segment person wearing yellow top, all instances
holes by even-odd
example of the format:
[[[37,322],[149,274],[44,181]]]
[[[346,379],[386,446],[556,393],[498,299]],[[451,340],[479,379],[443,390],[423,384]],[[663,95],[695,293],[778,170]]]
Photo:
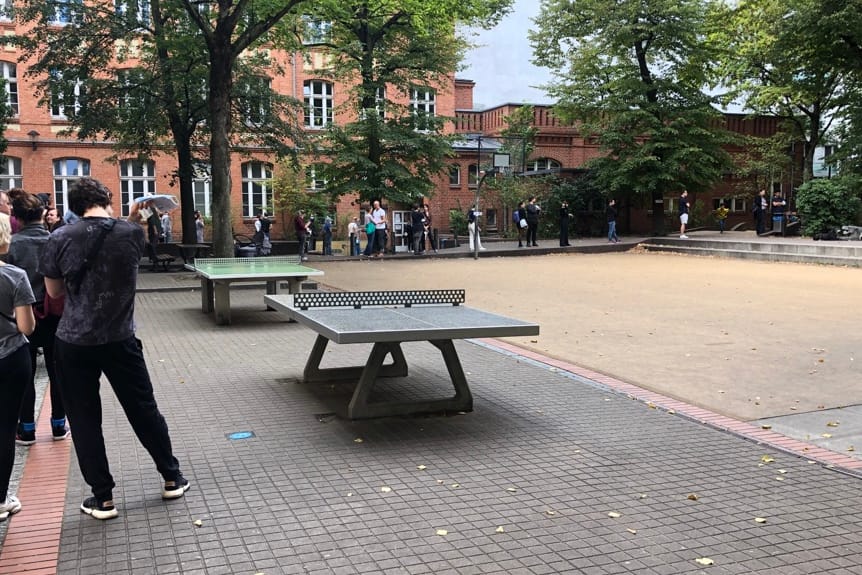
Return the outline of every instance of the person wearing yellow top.
[[[723,234],[725,230],[725,224],[729,211],[729,210],[725,205],[723,201],[721,201],[718,208],[714,212],[715,217],[719,225],[720,233]]]

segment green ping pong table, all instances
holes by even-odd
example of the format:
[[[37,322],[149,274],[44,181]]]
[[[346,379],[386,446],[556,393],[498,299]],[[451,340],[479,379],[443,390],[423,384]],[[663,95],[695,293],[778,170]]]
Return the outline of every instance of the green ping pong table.
[[[207,313],[215,312],[216,325],[227,325],[231,323],[229,290],[231,282],[266,281],[266,294],[273,295],[278,294],[278,283],[285,279],[288,284],[288,293],[300,293],[302,281],[312,276],[321,276],[325,272],[301,265],[299,256],[277,256],[256,258],[198,258],[193,263],[185,264],[185,268],[195,272],[201,279],[202,312]]]

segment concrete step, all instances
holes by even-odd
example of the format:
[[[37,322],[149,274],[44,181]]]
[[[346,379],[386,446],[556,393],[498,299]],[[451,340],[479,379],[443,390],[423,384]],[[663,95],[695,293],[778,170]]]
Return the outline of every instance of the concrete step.
[[[830,242],[816,242],[812,241],[794,242],[788,241],[780,243],[776,240],[760,239],[753,241],[720,240],[706,239],[702,240],[693,238],[687,240],[665,237],[645,240],[644,244],[674,245],[687,246],[691,245],[701,248],[721,250],[738,250],[760,252],[817,255],[839,257],[855,257],[862,258],[862,243],[846,241]]]
[[[780,249],[787,245],[774,244],[771,250],[761,244],[748,244],[740,242],[693,242],[689,240],[681,240],[677,242],[657,243],[660,239],[653,239],[639,244],[649,251],[679,253],[704,256],[723,257],[763,261],[806,263],[855,267],[862,267],[862,251],[857,255],[846,255],[848,251],[838,250],[820,250],[814,249],[788,250]],[[736,244],[738,248],[731,247],[727,244]],[[713,248],[708,244],[721,244]],[[796,246],[802,248],[807,246]]]

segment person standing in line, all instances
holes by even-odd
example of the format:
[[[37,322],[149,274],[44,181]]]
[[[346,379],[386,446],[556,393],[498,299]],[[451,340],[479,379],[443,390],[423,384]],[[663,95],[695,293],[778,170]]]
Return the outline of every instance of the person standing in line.
[[[572,246],[569,242],[569,220],[574,216],[569,210],[569,206],[567,201],[563,199],[559,213],[560,217],[560,246],[565,247]]]
[[[538,246],[537,241],[537,232],[541,208],[536,204],[537,196],[531,196],[525,209],[526,213],[526,221],[528,225],[526,240],[526,245],[536,247]]]
[[[167,212],[162,213],[160,220],[162,231],[162,236],[164,243],[171,243],[172,239],[172,222],[170,214]]]
[[[19,222],[12,212],[12,207],[8,193],[4,190],[0,190],[0,212],[10,216],[10,223],[12,234],[17,233],[20,228]]]
[[[617,210],[615,206],[615,199],[611,198],[608,203],[606,210],[608,229],[608,241],[614,243],[620,242],[616,232],[616,224]]]
[[[384,254],[387,241],[386,232],[387,225],[386,222],[386,211],[382,208],[379,200],[373,201],[373,209],[371,213],[371,219],[375,226],[374,241],[374,257],[382,258]]]
[[[134,312],[138,264],[144,251],[145,238],[141,226],[141,204],[131,203],[128,221],[113,219],[112,194],[103,184],[91,178],[80,178],[71,187],[68,195],[70,208],[82,219],[51,234],[44,248],[39,267],[49,297],[65,296],[64,311],[57,330],[55,344],[56,366],[74,439],[74,445],[81,471],[93,494],[81,504],[80,511],[102,521],[119,516],[113,500],[114,481],[110,472],[102,425],[100,376],[105,375],[138,439],[150,455],[164,482],[161,491],[162,499],[182,498],[190,486],[174,454],[168,426],[157,404],[144,356],[142,343],[135,335]]]
[[[424,225],[424,231],[423,250],[427,253],[426,243],[435,254],[437,253],[437,247],[433,232],[431,211],[429,204],[425,203],[423,207],[424,216],[425,220]]]
[[[331,246],[332,242],[332,219],[328,216],[326,216],[324,221],[323,228],[323,255],[332,255],[332,250]]]
[[[351,221],[348,225],[349,253],[351,257],[355,256],[359,254],[359,232],[358,217],[353,217]]]
[[[518,247],[524,247],[522,241],[525,237],[528,225],[526,219],[526,210],[524,201],[520,201],[517,206],[512,215],[513,223],[517,231]]]
[[[309,253],[310,252],[316,251],[317,229],[314,215],[310,215],[307,224],[307,239],[309,244],[308,249]]]
[[[309,229],[308,226],[304,220],[304,210],[298,210],[293,219],[294,229],[297,237],[299,248],[299,254],[301,261],[307,261],[307,245]]]
[[[36,324],[35,329],[29,338],[29,347],[31,367],[31,378],[20,407],[16,444],[28,446],[36,442],[35,406],[36,402],[35,380],[37,352],[41,347],[49,382],[49,393],[51,401],[51,425],[53,440],[63,440],[69,436],[66,424],[66,415],[61,394],[61,388],[55,371],[54,348],[55,333],[61,317],[46,298],[44,278],[37,268],[43,250],[50,235],[43,223],[44,206],[37,197],[20,189],[13,189],[9,191],[12,201],[13,211],[22,226],[18,233],[13,236],[8,249],[7,263],[14,265],[26,272],[36,300],[33,307]]]
[[[720,234],[724,234],[726,222],[729,212],[729,210],[726,206],[723,200],[719,202],[719,207],[715,211],[715,216],[717,221],[719,225]]]
[[[200,244],[204,242],[204,223],[203,218],[200,212],[196,210],[194,213],[194,218],[196,237],[196,242]]]
[[[479,221],[479,219],[482,214],[477,208],[476,204],[473,204],[468,212],[468,227],[469,251],[474,252],[476,247],[481,251],[485,250],[481,243]]]
[[[367,241],[365,249],[363,251],[363,255],[370,258],[373,252],[376,232],[376,228],[372,216],[372,207],[367,205],[365,208],[365,213],[363,223],[363,231],[365,232]]]
[[[772,211],[773,231],[783,235],[784,231],[784,223],[786,204],[786,200],[783,196],[780,190],[774,193],[771,204],[772,204]]]
[[[414,250],[414,255],[421,255],[424,251],[425,218],[425,214],[421,203],[416,203],[411,213],[411,220],[413,235],[412,239]]]
[[[62,225],[62,220],[60,220],[57,213],[57,209],[54,207],[50,207],[45,211],[44,220],[45,225],[46,229],[50,232],[60,225]]]
[[[32,305],[35,300],[26,272],[16,266],[0,261],[0,373],[4,374],[0,388],[0,523],[22,509],[20,501],[8,492],[15,458],[15,439],[20,407],[31,375],[30,355],[27,337],[36,328]],[[10,215],[0,211],[0,255],[7,253],[12,237]]]
[[[758,236],[762,235],[766,232],[765,227],[766,216],[768,209],[768,204],[765,189],[761,189],[758,194],[758,195],[754,200],[753,212],[755,221],[756,233]]]
[[[689,210],[690,210],[687,190],[683,190],[679,200],[679,209],[678,207],[680,222],[680,239],[688,239],[688,237],[685,233],[687,224],[689,219]]]

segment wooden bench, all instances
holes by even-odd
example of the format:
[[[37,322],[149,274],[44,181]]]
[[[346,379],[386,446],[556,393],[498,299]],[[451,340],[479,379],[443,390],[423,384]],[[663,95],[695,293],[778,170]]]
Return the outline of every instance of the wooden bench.
[[[419,291],[325,292],[264,296],[267,305],[287,314],[289,318],[310,328],[318,334],[303,372],[304,382],[356,381],[356,385],[346,413],[350,419],[355,419],[424,413],[472,411],[473,400],[465,375],[453,343],[453,339],[539,335],[539,325],[510,318],[464,306],[465,290],[423,290]],[[456,394],[449,398],[406,401],[368,401],[379,377],[405,377],[409,372],[401,343],[428,341],[441,352]],[[320,368],[329,341],[341,344],[372,343],[373,347],[364,366]],[[387,356],[391,356],[392,363],[383,365]]]
[[[170,254],[162,253],[158,253],[153,245],[147,242],[146,246],[147,256],[152,266],[152,271],[159,271],[158,266],[162,265],[162,271],[169,271],[169,266],[174,262],[176,258]]]

